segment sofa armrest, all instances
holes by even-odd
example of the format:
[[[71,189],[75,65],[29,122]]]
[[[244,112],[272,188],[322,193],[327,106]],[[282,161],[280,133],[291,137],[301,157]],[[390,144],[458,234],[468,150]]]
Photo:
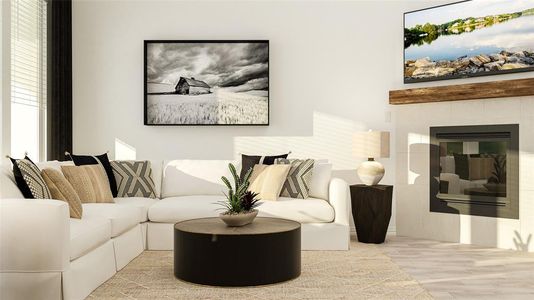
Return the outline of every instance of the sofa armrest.
[[[335,213],[335,217],[334,222],[340,224],[349,226],[351,210],[351,204],[350,191],[348,183],[343,180],[339,178],[332,178],[329,185],[329,201],[334,209]]]
[[[62,201],[38,199],[0,199],[0,272],[48,272],[63,271],[68,268],[70,260],[69,249],[70,238],[69,213],[68,204]]]
[[[460,178],[457,174],[449,173],[441,173],[440,176],[439,180],[442,181],[446,181],[448,182],[447,191],[448,194],[460,194],[461,192]]]

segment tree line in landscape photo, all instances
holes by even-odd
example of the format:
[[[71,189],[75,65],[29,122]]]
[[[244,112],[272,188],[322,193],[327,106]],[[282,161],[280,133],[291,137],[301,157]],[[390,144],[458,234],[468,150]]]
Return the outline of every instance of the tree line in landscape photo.
[[[482,73],[525,69],[534,68],[534,1],[510,0],[512,1],[495,0],[491,1],[471,1],[430,9],[434,10],[431,14],[424,10],[405,14],[404,40],[405,56],[404,77],[407,82],[428,79],[432,80],[447,77],[463,77],[481,75]],[[500,12],[491,14],[475,15],[480,12]],[[465,14],[461,17],[452,17],[452,14]],[[491,8],[484,9],[484,4]],[[514,5],[521,10],[514,10]],[[474,15],[464,16],[470,12]]]

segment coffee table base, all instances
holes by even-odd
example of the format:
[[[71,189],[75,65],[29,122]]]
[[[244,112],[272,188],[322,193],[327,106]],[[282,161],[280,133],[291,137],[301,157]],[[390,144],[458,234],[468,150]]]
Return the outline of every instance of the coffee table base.
[[[198,284],[220,286],[251,286],[277,283],[296,278],[301,274],[301,236],[300,227],[294,230],[283,232],[249,235],[225,235],[193,233],[178,230],[174,230],[174,269],[175,277],[182,280]]]

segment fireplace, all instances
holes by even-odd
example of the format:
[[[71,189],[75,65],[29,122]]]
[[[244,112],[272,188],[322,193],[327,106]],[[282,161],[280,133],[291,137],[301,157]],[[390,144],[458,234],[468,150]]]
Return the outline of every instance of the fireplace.
[[[509,124],[505,125],[430,127],[430,211],[435,212],[518,219],[519,193],[519,124]]]

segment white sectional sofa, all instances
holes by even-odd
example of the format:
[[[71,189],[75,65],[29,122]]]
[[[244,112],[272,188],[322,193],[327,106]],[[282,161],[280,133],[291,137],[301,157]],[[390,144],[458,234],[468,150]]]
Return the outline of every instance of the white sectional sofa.
[[[0,299],[84,299],[96,288],[124,267],[144,250],[173,250],[173,224],[183,220],[219,215],[217,201],[224,199],[220,176],[228,175],[228,161],[220,160],[205,161],[199,160],[174,160],[165,162],[152,160],[153,177],[155,182],[157,199],[145,198],[114,198],[115,203],[107,204],[97,203],[83,204],[83,219],[70,219],[67,203],[58,200],[24,199],[14,182],[10,167],[3,165],[0,173]],[[302,223],[302,250],[347,250],[349,246],[350,195],[348,185],[343,180],[331,177],[331,165],[317,162],[310,192],[311,198],[303,199],[281,198],[275,202],[265,201],[259,208],[259,216],[270,216],[294,220]],[[47,167],[60,168],[61,164],[73,164],[55,161],[38,164],[41,169]]]

